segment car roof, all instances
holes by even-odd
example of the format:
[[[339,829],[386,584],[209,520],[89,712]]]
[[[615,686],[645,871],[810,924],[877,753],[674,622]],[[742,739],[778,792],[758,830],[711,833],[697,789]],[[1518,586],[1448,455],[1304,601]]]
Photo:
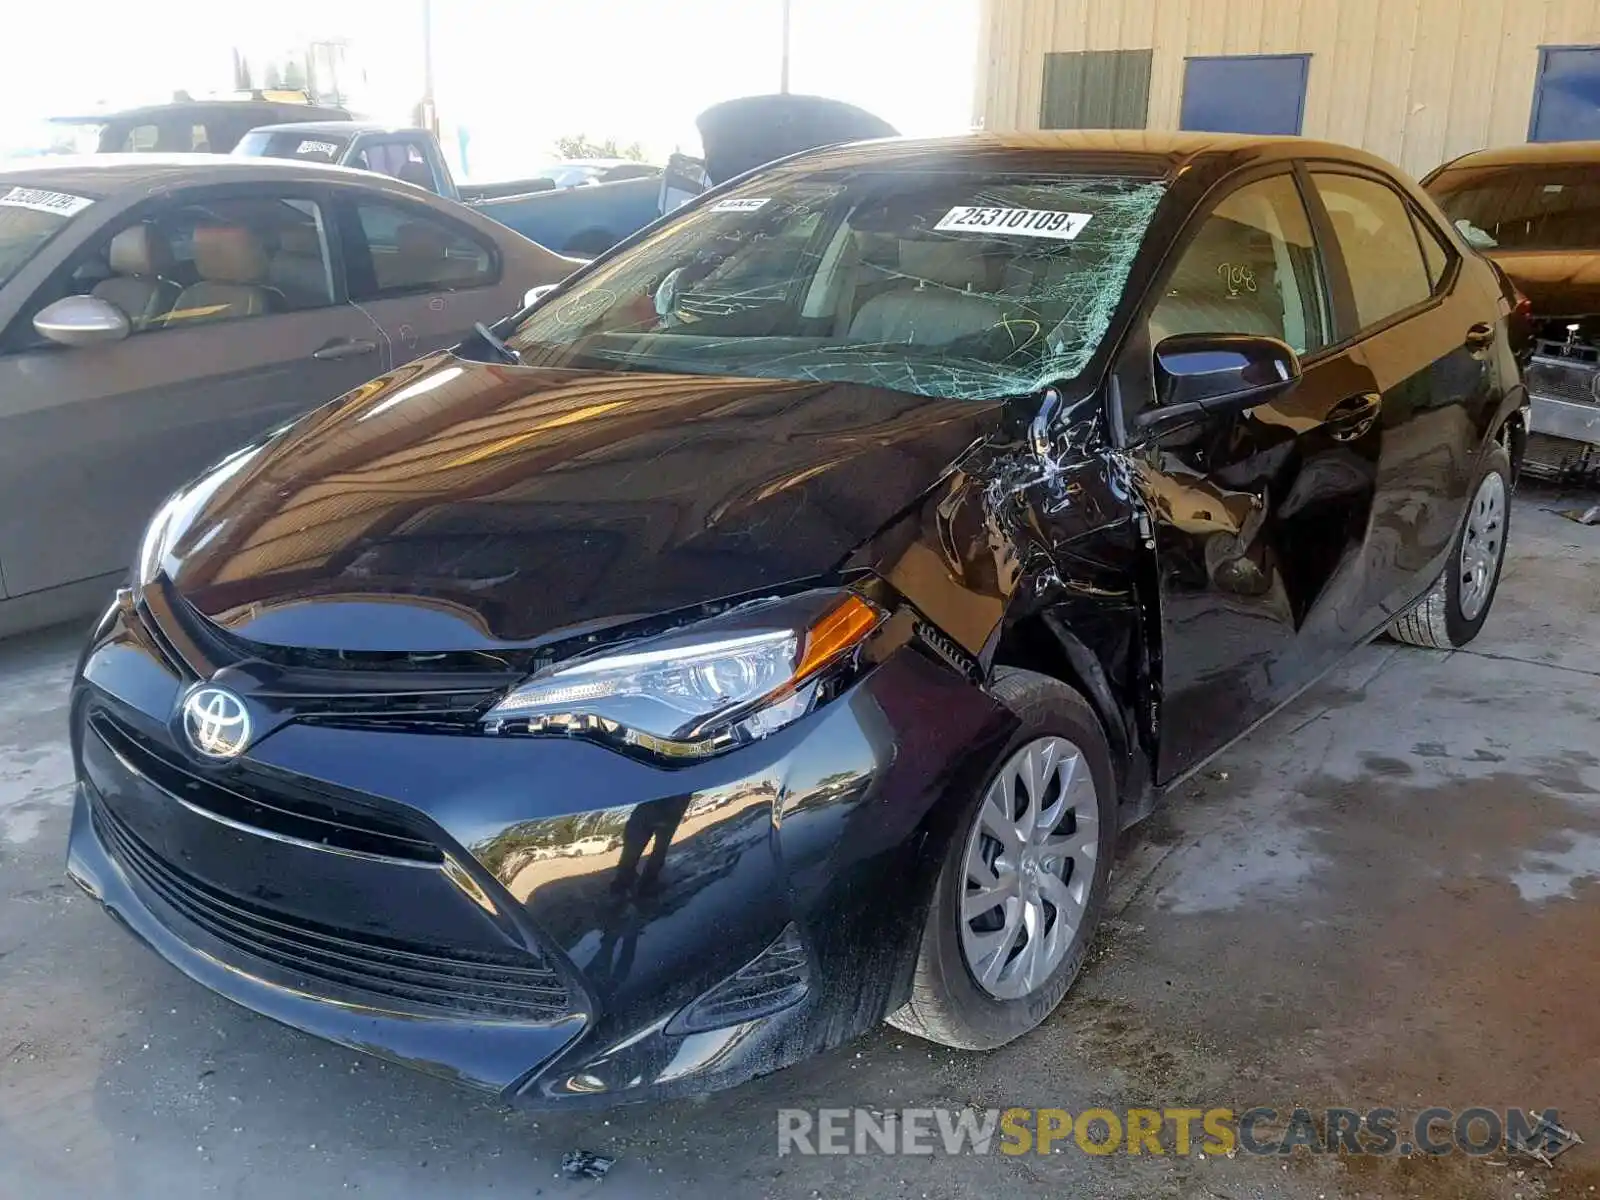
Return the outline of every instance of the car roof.
[[[0,163],[0,181],[90,197],[107,197],[125,190],[144,190],[159,185],[297,180],[326,182],[330,179],[358,180],[372,187],[395,182],[374,174],[331,165],[273,158],[208,154],[125,153],[33,158]],[[412,194],[419,190],[401,184],[399,189]]]
[[[810,152],[798,158],[809,167],[882,165],[914,169],[969,165],[998,170],[1027,169],[1054,170],[1091,169],[1110,173],[1169,178],[1199,166],[1236,168],[1298,158],[1337,160],[1404,177],[1395,165],[1360,149],[1335,143],[1291,136],[1122,130],[1075,130],[1031,133],[976,133],[953,137],[918,139],[894,138],[852,143]]]
[[[1445,164],[1439,170],[1448,170],[1466,166],[1477,167],[1552,164],[1587,164],[1600,163],[1600,141],[1571,141],[1534,143],[1487,149],[1468,153]]]
[[[210,113],[259,113],[264,115],[285,116],[298,109],[325,118],[344,110],[332,105],[321,105],[278,100],[214,98],[151,104],[101,112],[49,118],[52,122],[72,124],[93,123],[119,123],[146,118],[158,118],[203,111]]]
[[[283,132],[348,136],[373,133],[388,134],[415,134],[424,132],[416,127],[370,122],[328,120],[322,121],[288,122],[255,126],[250,132]]]

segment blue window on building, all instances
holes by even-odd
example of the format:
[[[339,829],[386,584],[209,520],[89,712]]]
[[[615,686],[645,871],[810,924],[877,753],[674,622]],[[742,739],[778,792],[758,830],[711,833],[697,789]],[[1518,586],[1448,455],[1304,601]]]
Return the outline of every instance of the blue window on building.
[[[1182,130],[1297,135],[1301,130],[1310,55],[1192,57],[1187,60],[1180,123]]]
[[[1528,140],[1535,142],[1600,139],[1600,47],[1543,47],[1540,51],[1539,77],[1535,88]]]

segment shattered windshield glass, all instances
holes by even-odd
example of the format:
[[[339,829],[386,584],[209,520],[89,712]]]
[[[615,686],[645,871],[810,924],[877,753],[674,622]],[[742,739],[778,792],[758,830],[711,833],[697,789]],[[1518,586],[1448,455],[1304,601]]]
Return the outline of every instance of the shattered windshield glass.
[[[862,383],[935,397],[985,399],[1028,392],[1081,373],[1102,340],[1165,184],[1144,178],[841,170],[813,172],[774,171],[696,209],[531,312],[506,340],[527,365],[629,369]]]

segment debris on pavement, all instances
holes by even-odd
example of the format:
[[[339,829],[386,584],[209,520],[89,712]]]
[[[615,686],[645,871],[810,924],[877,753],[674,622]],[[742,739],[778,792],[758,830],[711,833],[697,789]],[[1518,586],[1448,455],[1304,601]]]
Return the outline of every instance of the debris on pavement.
[[[1540,1115],[1529,1130],[1508,1133],[1506,1144],[1508,1151],[1532,1158],[1546,1166],[1552,1166],[1555,1159],[1574,1146],[1584,1144],[1581,1136],[1551,1120],[1546,1116]]]
[[[569,1179],[575,1180],[582,1179],[599,1180],[604,1178],[615,1162],[614,1158],[601,1155],[585,1150],[575,1150],[564,1155],[562,1163],[562,1173]]]
[[[1600,525],[1600,503],[1583,509],[1554,510],[1562,517],[1580,524],[1589,526]]]

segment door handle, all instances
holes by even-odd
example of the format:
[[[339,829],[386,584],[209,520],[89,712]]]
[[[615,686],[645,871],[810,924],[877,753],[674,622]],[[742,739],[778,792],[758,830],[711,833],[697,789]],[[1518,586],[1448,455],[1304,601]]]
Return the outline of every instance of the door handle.
[[[1336,441],[1353,441],[1364,435],[1371,427],[1381,408],[1381,396],[1377,393],[1366,393],[1347,398],[1330,410],[1325,421]]]
[[[1489,348],[1493,344],[1495,337],[1495,328],[1488,323],[1480,322],[1469,327],[1464,338],[1464,345],[1472,352],[1480,352]]]
[[[362,339],[343,339],[329,342],[312,353],[312,358],[325,361],[351,358],[373,353],[377,347],[374,341]]]

